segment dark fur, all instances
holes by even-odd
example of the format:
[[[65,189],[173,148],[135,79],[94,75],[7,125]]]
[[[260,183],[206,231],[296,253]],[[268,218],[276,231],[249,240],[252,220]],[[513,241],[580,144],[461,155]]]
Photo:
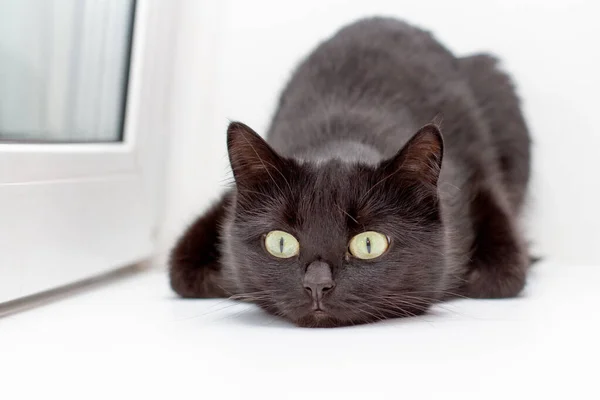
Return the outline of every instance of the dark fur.
[[[523,206],[529,174],[530,140],[510,79],[497,69],[497,62],[487,54],[457,59],[427,33],[393,19],[367,19],[348,26],[320,46],[298,67],[283,93],[265,142],[242,123],[232,123],[228,130],[228,151],[237,186],[191,226],[172,251],[170,270],[172,288],[184,297],[228,296],[253,301],[270,312],[289,319],[302,326],[337,326],[424,313],[432,303],[457,295],[483,298],[516,297],[524,287],[529,257],[516,220]],[[322,260],[330,266],[335,285],[323,298],[324,313],[315,313],[302,283],[308,263]],[[363,261],[348,255],[349,238],[367,229],[382,232],[392,239],[387,253],[375,260]],[[264,235],[275,228],[292,233],[300,242],[300,256],[289,259],[272,258],[263,248]],[[436,125],[425,125],[441,116],[444,141]]]

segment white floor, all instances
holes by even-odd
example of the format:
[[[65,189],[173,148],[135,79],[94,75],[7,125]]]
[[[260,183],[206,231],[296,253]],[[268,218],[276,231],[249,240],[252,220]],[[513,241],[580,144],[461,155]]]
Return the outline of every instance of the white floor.
[[[519,299],[496,301],[461,300],[439,306],[427,317],[392,321],[366,326],[337,329],[300,329],[266,315],[251,306],[224,300],[180,300],[171,294],[164,273],[153,271],[140,274],[40,307],[0,319],[0,399],[67,398],[270,399],[468,399],[473,398],[530,399],[545,398],[600,399],[600,266],[561,266],[541,262],[534,271],[525,296]]]

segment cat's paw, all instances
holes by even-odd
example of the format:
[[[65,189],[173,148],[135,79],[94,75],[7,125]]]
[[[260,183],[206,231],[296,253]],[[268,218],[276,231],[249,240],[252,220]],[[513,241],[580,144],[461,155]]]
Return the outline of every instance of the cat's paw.
[[[520,262],[515,264],[497,265],[477,265],[467,274],[464,289],[464,295],[468,297],[477,298],[508,298],[518,296],[522,291],[526,282],[526,277],[527,263]]]
[[[171,288],[180,296],[186,298],[205,298],[228,297],[228,295],[223,287],[219,284],[221,272],[209,266],[190,267],[189,265],[183,266],[172,265],[170,271],[170,280]]]

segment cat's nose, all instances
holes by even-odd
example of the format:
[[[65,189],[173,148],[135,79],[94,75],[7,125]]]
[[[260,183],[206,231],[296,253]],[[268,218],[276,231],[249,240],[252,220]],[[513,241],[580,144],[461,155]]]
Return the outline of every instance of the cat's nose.
[[[327,263],[320,261],[315,261],[309,264],[304,277],[303,284],[305,289],[311,296],[314,302],[318,305],[325,294],[331,291],[335,286],[330,266]]]

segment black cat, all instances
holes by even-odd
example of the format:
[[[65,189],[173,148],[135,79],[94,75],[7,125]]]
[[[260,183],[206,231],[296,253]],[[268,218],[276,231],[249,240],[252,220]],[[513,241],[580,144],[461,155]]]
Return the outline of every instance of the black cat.
[[[319,46],[298,68],[282,94],[266,142],[244,123],[231,122],[226,136],[236,186],[188,228],[173,250],[170,263],[171,287],[183,297],[232,297],[251,301],[302,326],[323,327],[364,323],[388,318],[421,314],[433,303],[455,296],[495,298],[518,296],[525,283],[529,261],[528,252],[518,226],[518,217],[523,206],[530,169],[530,138],[510,79],[497,69],[496,60],[486,54],[457,59],[425,31],[394,19],[373,18],[353,23]]]

